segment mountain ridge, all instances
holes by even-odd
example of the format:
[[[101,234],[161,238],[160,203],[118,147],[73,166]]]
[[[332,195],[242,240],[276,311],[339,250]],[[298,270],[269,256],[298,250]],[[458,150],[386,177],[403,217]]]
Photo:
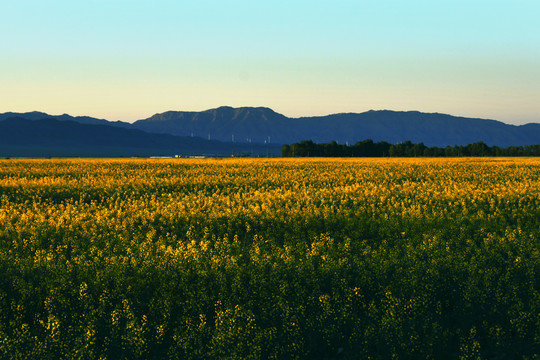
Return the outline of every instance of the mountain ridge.
[[[426,113],[415,111],[371,110],[361,113],[339,113],[320,116],[288,117],[266,107],[238,107],[223,106],[202,111],[169,111],[154,114],[148,118],[129,123],[119,121],[115,122],[87,117],[73,117],[66,114],[55,116],[39,112],[23,113],[8,113],[0,114],[0,121],[15,116],[28,119],[53,118],[62,121],[73,121],[86,124],[103,125],[139,130],[150,133],[218,140],[222,142],[288,144],[304,140],[310,140],[321,143],[333,141],[352,144],[368,139],[376,141],[386,141],[393,144],[409,141],[416,143],[422,142],[428,146],[465,145],[481,141],[491,146],[520,146],[540,143],[540,124],[534,123],[519,125],[506,124],[497,120],[461,117],[438,113]]]
[[[85,157],[136,156],[210,155],[215,156],[248,155],[256,156],[273,155],[278,155],[280,151],[280,146],[266,146],[255,144],[226,143],[215,140],[210,141],[197,137],[182,137],[166,134],[149,133],[141,130],[101,124],[85,124],[74,121],[47,118],[35,120],[14,117],[0,120],[0,156],[17,157],[64,157],[81,156]]]
[[[33,111],[31,112],[20,113],[14,112],[8,112],[0,114],[0,121],[12,118],[21,118],[31,120],[55,119],[61,121],[74,121],[83,124],[99,125],[122,126],[129,127],[132,125],[130,123],[121,121],[113,121],[86,116],[72,116],[68,114],[56,115],[51,115],[43,112],[37,111]]]
[[[482,141],[489,145],[506,146],[528,145],[534,143],[540,143],[540,124],[511,125],[496,120],[460,117],[438,113],[424,113],[416,111],[371,110],[363,113],[344,113],[316,116],[289,118],[270,109],[262,107],[252,108],[240,108],[221,107],[200,112],[169,112],[155,115],[147,119],[140,120],[133,123],[134,127],[150,132],[171,133],[177,135],[193,135],[228,141],[233,137],[239,141],[270,141],[285,144],[309,139],[318,142],[329,142],[334,140],[340,143],[353,143],[367,139],[397,143],[407,141],[422,142],[429,146],[462,145]],[[226,116],[232,108],[237,112],[233,115]]]

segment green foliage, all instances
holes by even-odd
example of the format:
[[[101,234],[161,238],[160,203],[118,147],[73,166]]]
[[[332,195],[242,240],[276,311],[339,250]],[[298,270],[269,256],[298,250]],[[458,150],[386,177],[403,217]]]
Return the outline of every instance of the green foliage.
[[[290,145],[283,145],[281,153],[282,157],[437,157],[476,156],[540,156],[540,145],[518,146],[513,146],[506,148],[501,148],[496,146],[490,147],[482,142],[473,143],[465,146],[458,146],[442,148],[436,147],[428,147],[421,143],[414,144],[410,141],[406,141],[398,144],[391,144],[383,141],[375,143],[371,140],[365,140],[350,146],[347,144],[337,144],[334,140],[330,143],[323,143],[317,144],[310,140],[304,140],[299,143],[295,143]]]
[[[475,359],[482,358],[535,359],[540,350],[540,162],[534,159],[471,159],[301,160],[291,159],[257,160],[12,160],[0,160],[0,358],[27,359],[306,359]]]

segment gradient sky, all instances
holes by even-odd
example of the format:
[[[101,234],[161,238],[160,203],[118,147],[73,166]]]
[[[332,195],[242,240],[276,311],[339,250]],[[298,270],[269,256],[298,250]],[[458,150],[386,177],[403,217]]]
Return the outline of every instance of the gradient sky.
[[[410,110],[495,119],[514,124],[540,121],[540,1],[536,0],[425,0],[395,0],[223,1],[201,0],[182,1],[94,0],[19,0],[0,2],[0,112],[12,111],[21,112],[37,110],[53,114],[89,115],[110,120],[134,121],[168,110],[203,110],[220,106],[266,106],[288,116],[324,115],[339,112],[361,112],[373,109]]]

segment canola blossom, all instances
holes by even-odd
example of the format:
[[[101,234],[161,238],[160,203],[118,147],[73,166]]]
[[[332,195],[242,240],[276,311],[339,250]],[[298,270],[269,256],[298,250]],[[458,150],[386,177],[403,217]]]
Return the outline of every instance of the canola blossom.
[[[0,358],[41,359],[274,359],[503,358],[536,359],[540,350],[540,158],[361,159],[0,159]]]

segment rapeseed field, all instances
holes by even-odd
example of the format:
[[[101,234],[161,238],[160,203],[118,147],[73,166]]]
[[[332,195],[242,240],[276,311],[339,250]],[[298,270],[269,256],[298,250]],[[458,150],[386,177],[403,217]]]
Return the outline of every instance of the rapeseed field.
[[[0,159],[0,358],[29,359],[531,359],[539,359],[540,344],[540,158],[367,159],[292,159]]]

